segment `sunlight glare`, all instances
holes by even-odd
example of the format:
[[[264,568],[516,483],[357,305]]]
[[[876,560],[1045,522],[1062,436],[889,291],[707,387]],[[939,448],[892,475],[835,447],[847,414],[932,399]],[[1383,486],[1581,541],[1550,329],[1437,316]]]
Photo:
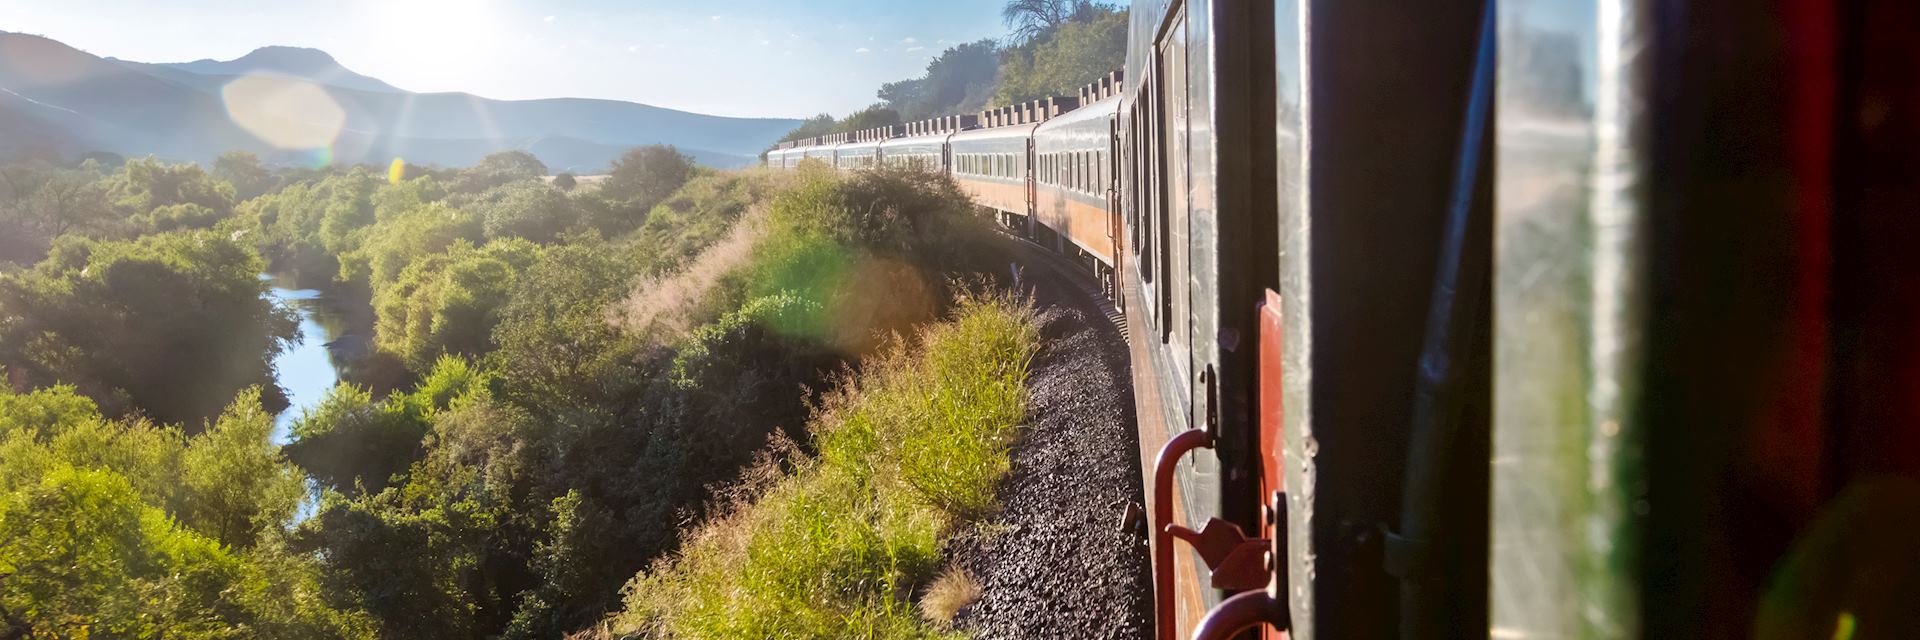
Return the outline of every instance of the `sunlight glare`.
[[[324,88],[304,80],[272,75],[249,75],[235,79],[223,87],[222,95],[229,117],[234,123],[261,140],[279,149],[325,149],[331,147],[343,129],[346,121],[345,111]]]
[[[374,5],[373,23],[379,49],[414,66],[424,66],[438,73],[489,59],[504,30],[498,3],[493,0],[387,0]]]

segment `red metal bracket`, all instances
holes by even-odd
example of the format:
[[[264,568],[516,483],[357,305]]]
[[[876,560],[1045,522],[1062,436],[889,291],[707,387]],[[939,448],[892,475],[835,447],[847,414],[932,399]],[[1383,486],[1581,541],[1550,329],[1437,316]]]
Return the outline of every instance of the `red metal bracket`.
[[[1167,533],[1194,546],[1211,571],[1211,583],[1215,589],[1244,590],[1265,588],[1270,581],[1266,555],[1270,541],[1264,538],[1249,538],[1237,525],[1218,518],[1212,518],[1197,532],[1177,524],[1166,524]]]

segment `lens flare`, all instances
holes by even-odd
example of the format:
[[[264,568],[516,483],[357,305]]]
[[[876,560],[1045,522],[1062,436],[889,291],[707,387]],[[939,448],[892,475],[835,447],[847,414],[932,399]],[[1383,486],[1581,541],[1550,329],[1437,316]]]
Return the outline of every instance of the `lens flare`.
[[[249,75],[235,79],[223,87],[222,95],[230,120],[260,140],[280,149],[295,150],[314,150],[330,148],[343,130],[346,120],[346,112],[324,88],[304,80],[270,75]]]
[[[402,158],[396,157],[390,165],[388,177],[390,184],[397,185],[403,181],[405,176],[406,164]]]

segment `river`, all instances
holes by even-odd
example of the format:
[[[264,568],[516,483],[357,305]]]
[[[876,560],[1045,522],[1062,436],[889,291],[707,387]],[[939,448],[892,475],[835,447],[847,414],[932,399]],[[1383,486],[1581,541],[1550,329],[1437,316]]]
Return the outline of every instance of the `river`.
[[[314,289],[297,288],[291,278],[264,273],[261,278],[271,283],[270,298],[293,309],[299,316],[301,339],[274,359],[278,385],[286,392],[290,405],[277,419],[274,440],[275,444],[286,444],[292,424],[306,409],[316,406],[338,384],[342,364],[325,345],[336,340],[350,331],[345,316],[329,304],[324,293]]]

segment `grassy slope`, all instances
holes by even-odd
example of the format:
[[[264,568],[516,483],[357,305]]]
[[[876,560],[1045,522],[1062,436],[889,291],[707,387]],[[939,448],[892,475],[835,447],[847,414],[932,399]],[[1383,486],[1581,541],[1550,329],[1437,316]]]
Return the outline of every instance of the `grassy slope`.
[[[993,486],[1008,468],[1008,447],[1024,414],[1026,368],[1039,340],[1032,313],[1024,304],[1007,298],[963,299],[952,320],[923,329],[914,348],[895,347],[870,358],[859,375],[825,400],[812,428],[817,452],[811,458],[785,446],[789,474],[761,474],[768,480],[737,495],[731,508],[693,531],[681,552],[638,576],[627,587],[627,610],[612,620],[613,631],[650,637],[741,638],[941,637],[949,634],[916,614],[913,601],[939,570],[941,542],[957,523],[994,509]]]

